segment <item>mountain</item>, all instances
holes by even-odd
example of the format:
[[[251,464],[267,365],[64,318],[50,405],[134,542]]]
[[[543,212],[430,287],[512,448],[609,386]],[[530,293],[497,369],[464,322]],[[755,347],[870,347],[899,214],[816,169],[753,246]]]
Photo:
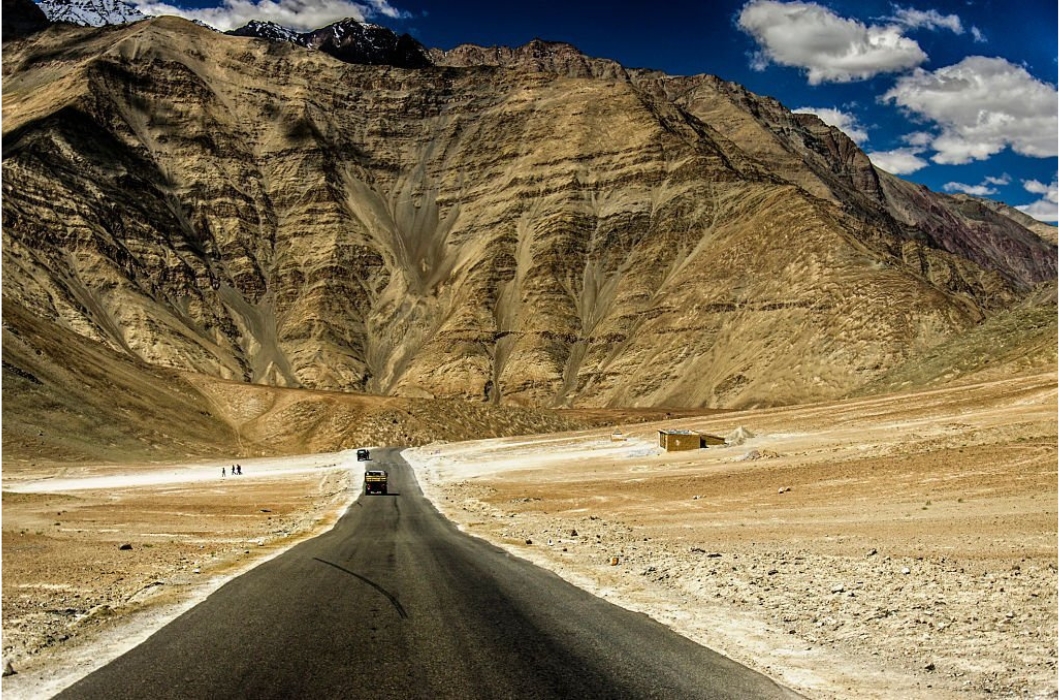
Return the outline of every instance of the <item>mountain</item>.
[[[1055,245],[1057,241],[1057,226],[1039,221],[1019,210],[999,202],[969,195],[957,194],[952,197],[959,202],[962,210],[967,211],[970,217],[975,217],[977,212],[987,209],[1013,220],[1021,227],[1033,232],[1045,240]]]
[[[346,19],[323,28],[303,33],[299,33],[271,22],[252,21],[245,26],[227,33],[235,36],[250,37],[291,43],[320,51],[347,63],[371,65],[388,65],[405,68],[421,68],[432,65],[427,50],[407,34],[398,35],[390,29],[378,25],[361,23],[351,19]]]
[[[320,51],[348,63],[374,65],[389,65],[406,68],[420,68],[431,65],[428,50],[407,34],[399,35],[383,26],[345,19],[322,28],[302,33],[272,22],[255,20],[239,28],[225,33],[235,36],[260,38],[272,41],[286,42]],[[96,27],[126,24],[147,19],[135,6],[123,0],[40,0],[38,5],[49,21]]]
[[[501,407],[750,407],[828,399],[869,387],[939,349],[970,347],[954,340],[1035,304],[1055,304],[1057,246],[1003,213],[933,192],[878,171],[842,132],[714,76],[669,76],[586,57],[567,45],[538,42],[514,49],[458,47],[416,70],[344,62],[294,44],[221,35],[175,17],[101,29],[48,30],[4,49],[3,256],[5,346],[27,327],[50,326],[143,367],[225,382],[419,399],[461,399]],[[5,381],[29,372],[27,361],[5,367]],[[1028,360],[1055,366],[1055,354]],[[988,348],[975,361],[991,362]]]
[[[614,79],[628,81],[630,76],[626,69],[615,61],[587,56],[569,43],[550,41],[537,38],[520,47],[493,46],[485,47],[465,43],[448,51],[433,49],[428,53],[432,62],[440,66],[467,68],[480,66],[495,67],[584,78]]]
[[[123,0],[41,0],[38,4],[50,21],[71,23],[79,25],[96,27],[125,24],[142,20],[146,18],[135,6]]]
[[[547,411],[458,401],[432,401],[289,389],[240,383],[149,365],[125,353],[114,351],[59,325],[31,316],[17,306],[4,310],[3,347],[3,438],[5,470],[43,462],[142,463],[165,459],[186,460],[212,456],[298,454],[338,451],[353,445],[389,444],[394,445],[424,444],[434,440],[467,440],[481,437],[585,429],[601,422]]]
[[[308,46],[308,42],[303,34],[289,28],[267,21],[253,20],[242,27],[224,33],[234,36],[265,39],[270,41],[287,42],[303,46]]]

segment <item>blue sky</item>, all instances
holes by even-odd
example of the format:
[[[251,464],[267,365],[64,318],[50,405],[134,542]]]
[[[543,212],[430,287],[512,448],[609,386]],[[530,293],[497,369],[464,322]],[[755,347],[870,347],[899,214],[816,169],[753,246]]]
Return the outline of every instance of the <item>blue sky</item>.
[[[820,0],[816,2],[783,2],[775,0],[675,0],[654,6],[641,3],[538,0],[526,3],[475,0],[187,0],[179,4],[132,2],[147,14],[183,14],[227,30],[253,19],[271,20],[304,32],[350,16],[411,34],[426,46],[448,49],[463,43],[517,46],[535,38],[570,42],[588,55],[613,59],[628,67],[653,68],[680,75],[707,73],[741,84],[756,93],[774,97],[792,110],[813,112],[850,135],[879,167],[940,192],[965,192],[1005,202],[1043,221],[1057,222],[1058,112],[1057,90],[1058,10],[1057,0],[934,0],[891,3],[874,0]]]

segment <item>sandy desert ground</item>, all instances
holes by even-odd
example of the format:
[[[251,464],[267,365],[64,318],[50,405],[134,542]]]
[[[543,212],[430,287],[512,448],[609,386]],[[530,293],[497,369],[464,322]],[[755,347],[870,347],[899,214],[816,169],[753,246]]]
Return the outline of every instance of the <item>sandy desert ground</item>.
[[[1036,698],[1057,696],[1057,373],[1017,379],[811,406],[740,412],[568,434],[429,445],[405,451],[428,496],[467,532],[495,542],[620,605],[648,613],[676,630],[761,671],[812,698]],[[153,469],[88,469],[5,476],[3,496],[3,658],[16,673],[2,680],[5,697],[44,697],[120,652],[239,572],[328,527],[358,493],[360,469],[348,452],[295,459],[242,461],[244,476],[219,478],[224,461]],[[667,454],[657,447],[658,429],[688,428],[729,438],[728,445]]]

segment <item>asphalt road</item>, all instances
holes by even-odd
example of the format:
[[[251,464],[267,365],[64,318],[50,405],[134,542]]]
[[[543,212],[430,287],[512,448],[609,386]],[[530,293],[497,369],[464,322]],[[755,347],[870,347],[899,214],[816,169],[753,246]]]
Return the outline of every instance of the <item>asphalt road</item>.
[[[395,449],[373,453],[372,467],[390,471],[390,495],[361,496],[330,532],[299,545],[230,582],[132,650],[66,689],[57,698],[98,698],[102,700],[182,698],[315,699],[350,698],[498,699],[503,698],[726,698],[755,699],[800,697],[766,678],[676,634],[646,616],[621,609],[491,545],[461,533],[424,498],[411,471]]]

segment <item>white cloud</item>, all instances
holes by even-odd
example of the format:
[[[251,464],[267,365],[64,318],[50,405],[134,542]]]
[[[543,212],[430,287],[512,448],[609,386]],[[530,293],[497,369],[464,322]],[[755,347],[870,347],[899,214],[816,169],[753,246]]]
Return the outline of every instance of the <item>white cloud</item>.
[[[1035,157],[1053,157],[1057,155],[1058,103],[1056,87],[1035,79],[1023,68],[1000,58],[971,56],[954,65],[931,72],[917,68],[912,74],[899,78],[895,86],[882,97],[883,101],[892,102],[914,114],[937,124],[940,130],[930,145],[936,152],[931,160],[943,164],[959,164],[986,159],[1010,146],[1018,154]]]
[[[238,28],[253,20],[268,21],[299,31],[306,31],[323,27],[346,18],[351,18],[361,22],[380,16],[391,18],[406,17],[407,13],[394,7],[386,0],[369,0],[365,3],[348,0],[224,0],[220,6],[192,9],[186,9],[165,3],[150,1],[138,3],[137,7],[144,15],[173,15],[200,21],[221,31],[226,31]]]
[[[971,185],[955,182],[950,182],[943,185],[943,190],[950,192],[961,192],[967,194],[981,197],[996,194],[998,190],[988,184]]]
[[[1058,214],[1058,207],[1056,203],[1045,201],[1047,200],[1040,200],[1028,205],[1022,205],[1015,207],[1017,209],[1039,221],[1056,223],[1060,217]]]
[[[738,18],[740,28],[752,36],[761,48],[753,63],[755,68],[764,69],[770,62],[806,70],[809,83],[815,85],[826,82],[849,82],[867,79],[881,73],[903,71],[918,66],[928,57],[915,41],[903,36],[901,26],[897,24],[871,26],[839,16],[823,6],[808,2],[778,2],[774,0],[751,0],[742,9]]]
[[[996,187],[1011,184],[1011,178],[1007,173],[1000,176],[985,176],[982,183],[975,185],[969,185],[964,183],[954,182],[949,182],[943,185],[943,190],[950,192],[956,191],[971,195],[983,197],[995,194],[999,191]]]
[[[1050,185],[1046,185],[1036,180],[1028,180],[1023,182],[1024,189],[1034,194],[1042,194],[1047,196],[1052,202],[1057,203],[1058,190],[1057,181],[1054,177],[1053,181]]]
[[[397,19],[406,18],[412,16],[409,12],[398,9],[389,4],[388,0],[369,0],[369,4],[375,11],[375,13],[392,19]]]
[[[1036,180],[1023,181],[1024,189],[1033,194],[1043,195],[1040,199],[1030,204],[1015,207],[1019,210],[1041,221],[1050,222],[1058,222],[1058,184],[1055,177],[1051,184],[1047,185]]]
[[[923,150],[917,147],[908,147],[885,151],[878,151],[866,153],[873,165],[883,170],[896,175],[905,175],[913,173],[929,165],[929,163],[918,155]]]
[[[791,110],[796,113],[814,114],[826,124],[838,128],[857,144],[862,144],[868,140],[868,132],[858,121],[856,115],[833,108],[802,107]]]
[[[1016,206],[1015,208],[1041,221],[1056,222],[1058,218],[1058,190],[1056,178],[1052,183],[1047,185],[1036,180],[1026,180],[1022,183],[1025,190],[1030,193],[1041,196],[1038,200],[1030,204]],[[994,185],[1008,185],[1011,181],[1011,177],[1006,174],[999,177],[985,177],[983,183],[975,186],[957,182],[950,182],[943,185],[943,190],[949,192],[960,192],[970,195],[981,197],[987,197],[997,194],[998,190]]]
[[[911,146],[920,149],[916,152],[921,152],[929,147],[934,139],[934,135],[928,132],[919,131],[917,132],[913,132],[905,136],[902,140]]]
[[[923,11],[910,8],[896,8],[893,18],[896,22],[904,26],[915,29],[936,29],[941,28],[948,29],[959,35],[964,33],[963,23],[957,15],[943,15],[935,10]]]

